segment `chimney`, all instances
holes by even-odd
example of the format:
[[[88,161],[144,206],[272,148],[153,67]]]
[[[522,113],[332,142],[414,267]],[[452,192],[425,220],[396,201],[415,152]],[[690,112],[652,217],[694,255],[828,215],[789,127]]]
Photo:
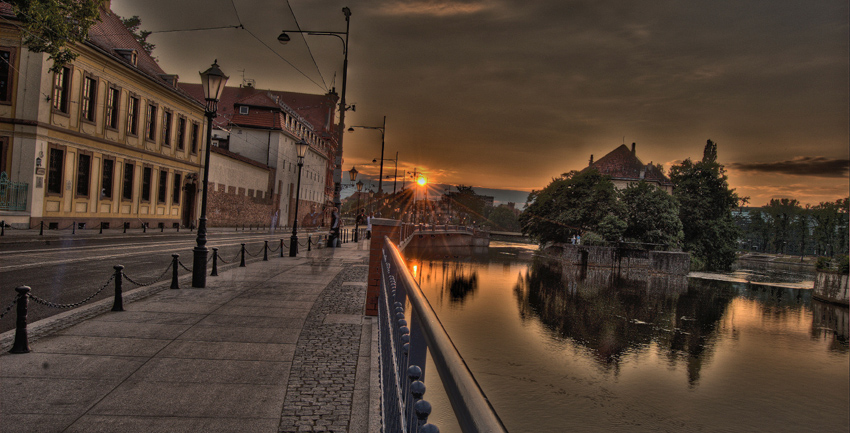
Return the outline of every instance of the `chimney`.
[[[631,150],[633,155],[637,154],[636,153],[636,143],[633,142],[632,144],[632,148]]]
[[[590,155],[589,165],[592,165],[594,161],[593,160],[593,154]]]

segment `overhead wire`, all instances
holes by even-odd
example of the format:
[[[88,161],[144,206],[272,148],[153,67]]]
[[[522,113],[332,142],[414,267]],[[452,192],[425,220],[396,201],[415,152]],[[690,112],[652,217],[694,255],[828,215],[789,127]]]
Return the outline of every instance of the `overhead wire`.
[[[320,70],[311,50],[305,38],[304,39],[302,35],[302,40],[304,40],[304,43],[320,77],[324,86],[325,86],[325,91],[328,91],[328,87]],[[298,31],[301,32],[302,30],[299,24],[289,1],[290,0],[286,0],[287,5],[294,20],[295,20],[295,24]]]

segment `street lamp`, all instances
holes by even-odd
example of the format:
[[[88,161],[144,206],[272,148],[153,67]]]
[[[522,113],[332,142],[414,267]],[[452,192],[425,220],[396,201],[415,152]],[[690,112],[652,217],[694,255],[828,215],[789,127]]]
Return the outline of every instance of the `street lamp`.
[[[381,148],[381,160],[379,174],[379,181],[378,192],[379,194],[383,193],[382,187],[383,169],[385,137],[386,117],[384,115],[382,126],[351,126],[348,130],[353,132],[354,128],[371,129],[380,130],[382,139]],[[376,162],[374,159],[372,163]]]
[[[383,153],[382,151],[382,156],[381,161],[393,161],[394,163],[393,187],[393,194],[397,193],[396,192],[397,167],[398,159],[398,152],[396,152],[396,156],[395,159],[383,158]],[[377,162],[377,159],[373,159],[373,163]],[[379,185],[379,190],[380,188],[380,183]],[[383,146],[382,149],[383,150]]]
[[[217,114],[217,105],[224,89],[228,78],[220,69],[216,59],[209,69],[199,73],[200,75],[206,103],[205,112],[207,119],[207,140],[205,152],[204,172],[202,196],[201,213],[199,220],[196,246],[193,250],[193,266],[192,287],[204,288],[206,280],[206,269],[208,250],[205,246],[207,242],[206,235],[206,219],[208,188],[212,123]]]
[[[361,192],[364,184],[363,184],[362,180],[357,182],[356,186],[357,192],[357,207],[355,213],[355,223],[354,242],[358,242],[359,221],[360,207]]]
[[[316,35],[333,36],[338,38],[342,41],[344,58],[342,76],[342,89],[340,103],[340,116],[338,136],[338,150],[334,158],[334,195],[333,199],[335,207],[341,210],[341,200],[340,193],[341,189],[343,138],[345,128],[346,96],[348,53],[348,41],[351,11],[348,7],[343,7],[342,11],[345,16],[346,24],[346,32],[340,32],[292,30],[285,30],[278,36],[278,40],[281,44],[285,44],[291,40],[287,33],[298,33],[312,35]],[[344,39],[341,35],[345,35]]]
[[[297,252],[298,240],[297,236],[298,214],[298,210],[300,198],[300,189],[301,175],[303,166],[304,158],[309,147],[309,144],[303,138],[298,142],[296,143],[297,159],[298,172],[295,207],[295,217],[294,217],[292,233],[290,241],[290,249],[289,256],[293,257],[297,256]]]

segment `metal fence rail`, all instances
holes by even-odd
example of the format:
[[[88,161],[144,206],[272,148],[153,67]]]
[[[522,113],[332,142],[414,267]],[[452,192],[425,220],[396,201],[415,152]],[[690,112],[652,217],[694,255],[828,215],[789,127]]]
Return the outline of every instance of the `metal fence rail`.
[[[5,171],[0,174],[0,210],[11,211],[26,211],[27,206],[28,188],[29,184],[21,182],[13,182],[9,180]]]
[[[407,269],[398,247],[386,238],[381,264],[381,285],[379,305],[379,314],[381,353],[382,412],[385,432],[437,432],[437,427],[425,423],[430,412],[430,405],[422,398],[426,388],[420,380],[424,379],[426,350],[430,353],[459,425],[463,432],[507,432],[505,427],[452,342],[418,285]],[[411,319],[409,325],[405,318]],[[405,308],[410,310],[406,315]]]

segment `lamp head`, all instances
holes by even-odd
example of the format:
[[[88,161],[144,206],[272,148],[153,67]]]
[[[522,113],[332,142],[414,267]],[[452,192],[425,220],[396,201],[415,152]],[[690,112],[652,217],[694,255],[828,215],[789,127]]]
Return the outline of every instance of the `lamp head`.
[[[283,45],[285,45],[291,40],[288,34],[284,32],[282,32],[277,38],[279,43]]]
[[[377,159],[373,159],[372,162],[372,163],[376,163],[377,161]]]
[[[209,102],[217,102],[219,101],[229,77],[223,73],[217,64],[217,58],[212,65],[205,71],[200,73],[205,100]]]
[[[349,132],[353,132],[355,131],[354,127],[349,127],[348,130]]]
[[[358,181],[356,185],[357,190],[359,193],[362,189],[364,184],[363,184],[362,180],[360,181]]]
[[[351,167],[353,168],[349,171],[350,176],[350,180],[353,182],[355,180],[358,173],[358,172],[355,167]]]
[[[307,150],[309,147],[309,143],[308,143],[303,139],[300,140],[300,141],[296,143],[296,147],[297,155],[299,159],[303,159],[305,157]]]

